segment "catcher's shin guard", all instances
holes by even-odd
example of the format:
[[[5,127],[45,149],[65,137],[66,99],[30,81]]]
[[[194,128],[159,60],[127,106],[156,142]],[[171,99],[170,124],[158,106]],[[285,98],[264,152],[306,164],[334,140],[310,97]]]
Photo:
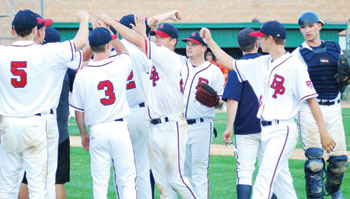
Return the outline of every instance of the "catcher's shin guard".
[[[348,166],[348,159],[346,155],[341,155],[343,156],[331,156],[328,160],[329,163],[327,168],[326,183],[326,191],[331,194],[338,191],[343,180],[344,174]]]
[[[307,198],[310,199],[322,199],[324,198],[323,185],[323,177],[324,163],[325,165],[323,158],[323,150],[319,148],[310,148],[305,151],[305,155],[307,159],[305,163],[304,169],[305,173],[306,187]]]

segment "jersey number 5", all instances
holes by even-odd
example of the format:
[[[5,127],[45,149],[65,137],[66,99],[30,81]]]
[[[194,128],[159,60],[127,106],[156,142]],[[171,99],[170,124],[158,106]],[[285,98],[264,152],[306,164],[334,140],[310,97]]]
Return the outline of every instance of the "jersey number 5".
[[[16,78],[11,78],[11,84],[16,88],[23,88],[26,86],[27,82],[27,74],[25,70],[20,68],[27,68],[27,62],[23,61],[14,61],[12,62],[11,63],[11,73],[15,76],[19,76],[19,80]]]
[[[108,81],[110,80],[106,80],[101,82],[98,84],[98,90],[105,90],[105,94],[107,98],[101,98],[100,101],[103,105],[110,105],[114,103],[116,99],[114,91],[114,88],[112,82]]]

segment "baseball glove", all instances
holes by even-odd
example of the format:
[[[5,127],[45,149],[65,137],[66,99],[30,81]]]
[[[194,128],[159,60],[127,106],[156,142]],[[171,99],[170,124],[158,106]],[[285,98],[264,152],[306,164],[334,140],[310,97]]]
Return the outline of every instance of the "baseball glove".
[[[335,78],[339,86],[340,92],[343,92],[346,88],[346,87],[350,82],[350,62],[348,57],[346,56],[348,55],[341,54],[339,58],[337,70],[337,75],[336,73]]]
[[[201,103],[202,104],[208,107],[215,107],[219,102],[219,97],[214,89],[207,84],[203,83],[202,82],[199,86],[195,95],[195,99]]]

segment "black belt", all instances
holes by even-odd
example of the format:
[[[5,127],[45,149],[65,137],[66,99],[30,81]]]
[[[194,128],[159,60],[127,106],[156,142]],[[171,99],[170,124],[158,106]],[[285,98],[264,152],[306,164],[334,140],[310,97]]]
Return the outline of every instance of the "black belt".
[[[159,118],[155,119],[153,119],[149,122],[154,125],[162,123],[162,120]],[[168,117],[164,117],[164,122],[169,122],[169,118]]]
[[[265,120],[261,120],[260,122],[262,126],[271,126],[273,124],[279,124],[279,120],[269,121]]]
[[[35,116],[40,116],[44,113],[36,113]],[[52,110],[51,108],[49,114],[54,114],[53,108]]]
[[[145,103],[143,102],[139,104],[140,109],[141,108],[145,107]]]
[[[197,120],[195,119],[187,119],[187,121],[188,125],[192,125],[197,123]],[[200,122],[204,122],[204,119],[203,118],[199,118]]]
[[[318,101],[319,105],[327,105],[328,106],[333,105],[337,103],[340,103],[340,99],[333,101],[325,100],[327,101],[321,100]]]
[[[120,122],[118,121],[123,121],[123,118],[118,118],[120,119],[116,119],[113,121]]]

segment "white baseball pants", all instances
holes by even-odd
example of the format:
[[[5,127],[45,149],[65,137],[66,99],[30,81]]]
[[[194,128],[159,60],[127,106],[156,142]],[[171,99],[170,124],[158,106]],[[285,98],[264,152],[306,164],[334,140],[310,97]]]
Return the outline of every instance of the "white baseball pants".
[[[274,191],[277,198],[291,199],[295,199],[297,198],[293,184],[291,175],[289,171],[288,159],[293,151],[297,143],[298,135],[297,126],[293,119],[286,121],[279,121],[279,124],[275,124],[268,126],[262,127],[261,140],[263,152],[263,156],[253,189],[253,199],[269,199]]]
[[[345,135],[343,123],[342,119],[341,104],[336,102],[334,105],[326,106],[328,105],[320,105],[321,111],[323,115],[327,128],[328,132],[336,143],[334,150],[328,155],[333,156],[337,156],[346,155],[346,150]],[[319,131],[315,120],[312,115],[311,111],[308,105],[305,103],[301,108],[298,115],[299,122],[302,141],[305,150],[309,148],[322,148]]]
[[[194,189],[193,188],[187,177],[184,176],[184,166],[188,133],[188,126],[185,118],[182,117],[177,120],[172,120],[168,122],[153,125],[151,123],[150,129],[149,142],[150,164],[161,199],[177,199],[176,191],[182,198],[190,199],[195,197]]]
[[[188,140],[186,152],[185,173],[188,177],[195,191],[197,199],[205,199],[209,198],[209,184],[208,173],[210,150],[210,145],[212,140],[213,124],[212,120],[204,120],[204,122],[198,122],[189,126],[188,136]]]
[[[133,151],[129,132],[127,128],[127,122],[125,121],[116,121],[97,124],[90,127],[90,146],[89,150],[91,159],[91,171],[93,182],[93,199],[107,199],[108,188],[108,184],[110,176],[110,169],[113,165],[115,179],[114,179],[117,197],[123,199],[136,199],[136,174]]]
[[[152,199],[152,193],[150,181],[150,167],[148,153],[148,139],[150,122],[145,118],[145,114],[146,108],[144,107],[140,108],[137,104],[137,107],[131,107],[131,113],[127,116],[128,126],[131,137],[132,144],[134,152],[136,168],[136,172],[137,176],[136,180],[137,194],[137,198],[148,199]]]
[[[19,175],[23,175],[22,168],[27,171],[27,175],[29,192],[29,197],[37,199],[47,199],[47,193],[45,187],[46,186],[48,162],[48,152],[47,148],[48,140],[47,141],[48,133],[48,117],[51,117],[45,114],[41,116],[21,117],[3,117],[0,150],[0,199],[10,199],[17,198],[19,183]]]
[[[256,133],[252,134],[236,134],[235,137],[235,145],[236,151],[235,155],[237,163],[237,167],[236,172],[237,177],[236,184],[239,185],[252,185],[252,180],[253,174],[255,170],[255,164],[257,157],[258,159],[259,164],[260,164],[263,154],[261,143],[261,137],[260,133]]]

